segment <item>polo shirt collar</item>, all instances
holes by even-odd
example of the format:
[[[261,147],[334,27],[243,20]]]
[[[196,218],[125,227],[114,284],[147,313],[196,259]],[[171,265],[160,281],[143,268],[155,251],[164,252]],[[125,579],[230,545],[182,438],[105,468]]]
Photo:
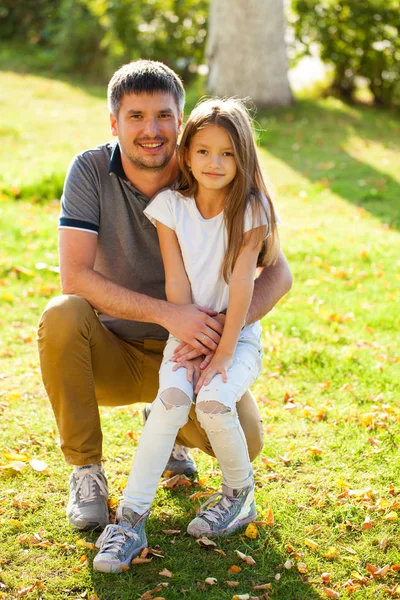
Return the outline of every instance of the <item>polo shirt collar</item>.
[[[109,163],[109,174],[113,173],[122,179],[128,180],[125,173],[122,165],[120,148],[118,142],[116,142],[112,150],[111,157]]]

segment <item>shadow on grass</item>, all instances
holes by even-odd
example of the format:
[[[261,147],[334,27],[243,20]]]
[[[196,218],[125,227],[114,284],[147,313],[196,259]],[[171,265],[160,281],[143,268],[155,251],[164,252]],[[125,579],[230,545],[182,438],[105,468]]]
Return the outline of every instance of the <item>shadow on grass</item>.
[[[399,151],[400,119],[398,114],[393,111],[378,109],[363,105],[348,106],[333,98],[322,101],[300,100],[294,107],[267,112],[260,112],[257,118],[262,130],[260,138],[261,145],[271,154],[288,165],[317,186],[316,191],[327,188],[348,202],[364,208],[383,222],[394,228],[400,229],[400,185],[391,175],[372,166],[357,155],[357,148],[368,149],[368,156],[374,157],[375,149],[373,144],[380,144],[380,154],[385,155],[383,166],[393,160],[391,152]],[[352,154],[347,150],[346,146],[352,136],[359,138]]]
[[[260,527],[258,539],[252,540],[244,536],[244,530],[229,538],[214,539],[218,548],[205,549],[185,532],[188,523],[194,516],[193,502],[189,500],[190,491],[166,493],[156,500],[156,504],[147,525],[148,544],[152,547],[159,545],[165,553],[164,558],[154,558],[150,563],[134,566],[128,571],[113,575],[99,573],[91,570],[91,581],[93,588],[101,600],[129,600],[151,590],[155,590],[151,597],[164,598],[168,600],[188,599],[193,600],[204,598],[208,600],[231,600],[235,594],[242,595],[249,594],[254,597],[287,600],[316,600],[322,597],[308,584],[306,577],[298,572],[295,559],[292,559],[293,565],[289,570],[283,566],[290,557],[285,550],[279,534],[279,522],[274,528]],[[235,549],[256,560],[256,565],[248,565],[235,554]],[[162,530],[181,530],[178,535],[166,535]],[[271,588],[258,590],[253,586],[271,583]],[[174,575],[170,578],[159,574],[165,568]],[[217,582],[213,585],[205,584],[205,578],[216,578]],[[240,573],[228,572],[233,565],[241,568]],[[238,586],[230,587],[226,581],[240,582]],[[275,579],[276,574],[280,574],[280,578]]]

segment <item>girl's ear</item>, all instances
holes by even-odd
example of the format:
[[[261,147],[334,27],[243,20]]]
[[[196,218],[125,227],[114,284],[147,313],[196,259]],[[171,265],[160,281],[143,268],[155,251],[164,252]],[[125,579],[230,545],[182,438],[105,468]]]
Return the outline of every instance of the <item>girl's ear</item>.
[[[190,155],[188,149],[185,149],[184,158],[186,164],[189,168],[191,166]]]

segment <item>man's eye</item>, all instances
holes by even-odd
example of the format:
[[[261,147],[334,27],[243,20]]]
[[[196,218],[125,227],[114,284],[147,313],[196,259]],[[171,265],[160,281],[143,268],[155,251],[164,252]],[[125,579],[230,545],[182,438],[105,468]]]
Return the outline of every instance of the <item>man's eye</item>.
[[[160,114],[160,118],[163,119],[168,119],[172,116],[171,115],[170,113],[162,113],[164,114]]]
[[[141,115],[139,114],[133,114],[129,117],[134,120],[139,120],[141,117]]]

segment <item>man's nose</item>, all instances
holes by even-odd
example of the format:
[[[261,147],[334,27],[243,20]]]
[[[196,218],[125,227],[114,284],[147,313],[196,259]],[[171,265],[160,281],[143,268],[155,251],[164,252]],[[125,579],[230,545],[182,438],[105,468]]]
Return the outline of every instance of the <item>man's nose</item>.
[[[158,122],[156,118],[149,118],[145,120],[144,125],[144,133],[150,137],[155,137],[153,136],[159,135],[159,126]]]

